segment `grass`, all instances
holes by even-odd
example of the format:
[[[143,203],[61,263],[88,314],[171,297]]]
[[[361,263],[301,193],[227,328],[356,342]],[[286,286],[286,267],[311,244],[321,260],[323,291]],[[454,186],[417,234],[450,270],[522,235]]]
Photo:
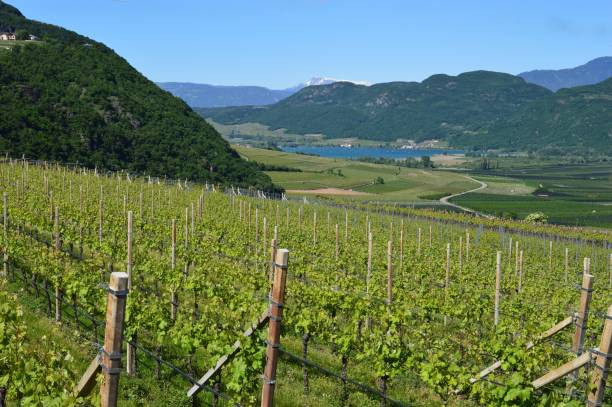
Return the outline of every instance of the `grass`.
[[[372,195],[350,196],[351,200],[367,201],[372,200],[402,202],[414,202],[427,201],[426,196],[455,193],[475,188],[477,184],[460,174],[443,171],[418,169],[366,163],[350,160],[328,158],[237,146],[233,146],[239,153],[248,160],[255,161],[271,165],[280,165],[303,170],[300,172],[289,172],[271,171],[267,172],[275,183],[288,190],[303,189],[335,188],[350,189],[371,194]],[[374,180],[379,177],[383,178],[384,184],[374,184]]]
[[[532,212],[540,211],[547,215],[551,223],[579,226],[587,226],[608,228],[612,227],[612,162],[579,163],[529,160],[528,162],[521,158],[500,159],[500,168],[486,171],[478,170],[469,171],[471,176],[488,184],[487,188],[476,193],[471,193],[452,199],[454,203],[482,212],[500,216],[504,214],[517,216],[520,220]]]
[[[4,49],[5,50],[11,49],[13,47],[17,45],[36,44],[40,44],[43,42],[39,41],[31,41],[17,40],[15,41],[0,41],[0,50]]]

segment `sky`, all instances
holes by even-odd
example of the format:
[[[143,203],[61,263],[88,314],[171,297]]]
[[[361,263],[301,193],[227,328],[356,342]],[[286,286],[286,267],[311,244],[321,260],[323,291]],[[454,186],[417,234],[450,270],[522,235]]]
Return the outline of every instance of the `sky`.
[[[422,0],[164,0],[7,0],[29,18],[59,25],[90,37],[111,47],[151,80],[205,83],[225,85],[257,85],[280,89],[290,87],[316,76],[327,76],[339,79],[367,81],[373,83],[395,81],[420,81],[435,73],[457,74],[467,71],[482,69],[513,73],[534,69],[556,69],[577,66],[597,57],[612,55],[612,0],[594,0],[579,2],[572,0]]]

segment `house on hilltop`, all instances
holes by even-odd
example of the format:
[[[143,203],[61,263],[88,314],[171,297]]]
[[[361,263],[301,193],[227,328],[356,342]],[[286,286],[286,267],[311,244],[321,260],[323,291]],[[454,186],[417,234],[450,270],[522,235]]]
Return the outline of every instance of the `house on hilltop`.
[[[16,40],[16,36],[15,33],[3,32],[1,33],[0,34],[0,41],[12,41]]]

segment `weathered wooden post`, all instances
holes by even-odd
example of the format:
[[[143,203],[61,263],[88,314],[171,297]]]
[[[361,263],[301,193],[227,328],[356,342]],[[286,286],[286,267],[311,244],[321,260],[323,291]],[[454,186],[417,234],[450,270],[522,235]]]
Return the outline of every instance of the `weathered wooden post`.
[[[57,253],[59,254],[61,247],[60,227],[59,222],[59,207],[56,206],[54,213],[54,238],[55,242],[54,247]],[[55,318],[56,322],[61,322],[62,314],[61,306],[62,298],[61,288],[59,286],[59,281],[55,288]]]
[[[270,306],[270,314],[268,336],[267,340],[266,363],[263,378],[263,385],[261,403],[261,407],[273,407],[274,392],[276,381],[276,371],[278,359],[280,343],[281,325],[285,292],[285,288],[288,265],[289,250],[278,248],[274,264],[274,282],[271,295]]]
[[[99,217],[98,234],[98,238],[100,246],[102,244],[103,234],[103,202],[102,197],[99,201]]]
[[[468,230],[466,230],[466,261],[469,261],[470,247],[470,235]]]
[[[177,228],[176,221],[177,220],[173,219],[171,229],[172,238],[171,247],[171,268],[173,275],[176,267],[176,262]],[[178,301],[176,291],[173,287],[171,290],[171,320],[175,322],[177,314]]]
[[[566,246],[565,248],[564,269],[564,281],[567,283],[568,276],[569,264],[568,248]]]
[[[421,251],[421,237],[422,231],[421,227],[418,228],[417,241],[417,254],[420,255]]]
[[[401,219],[400,230],[400,270],[403,274],[403,270],[404,250],[404,221],[405,220]]]
[[[588,401],[587,406],[598,406],[602,405],[609,373],[612,360],[612,304],[608,308],[599,347],[596,353],[597,357],[595,359],[591,376],[591,385],[588,394]]]
[[[338,261],[339,255],[339,227],[337,223],[335,225],[335,261]]]
[[[549,272],[552,271],[553,261],[553,243],[552,239],[549,243]]]
[[[518,258],[519,259],[518,266],[518,292],[520,293],[522,289],[523,273],[523,251],[521,248]]]
[[[371,231],[368,236],[368,255],[367,264],[366,285],[366,293],[369,293],[369,287],[371,276],[372,267],[372,263],[373,239]]]
[[[612,289],[612,253],[610,253],[609,258],[609,288]]]
[[[349,232],[348,221],[349,223],[348,211],[345,207],[345,242],[348,242]]]
[[[387,247],[387,304],[389,307],[392,303],[392,274],[393,270],[392,255],[392,241],[389,239]]]
[[[592,291],[594,276],[588,273],[590,270],[586,266],[583,276],[579,309],[576,321],[576,327],[572,342],[572,351],[578,355],[583,354],[584,339],[587,327],[589,313],[589,309],[592,296]]]
[[[102,407],[117,407],[119,379],[121,370],[121,349],[126,305],[128,276],[126,272],[113,272],[110,278],[108,300],[106,316],[105,338],[102,353],[101,364],[104,375],[104,379],[100,389]]]
[[[461,236],[459,236],[459,249],[458,251],[459,271],[460,275],[462,273],[463,261],[463,237]]]
[[[3,276],[7,277],[9,272],[8,249],[8,221],[9,223],[8,216],[8,195],[5,191],[3,194],[3,235],[4,239],[3,256]]]
[[[501,251],[497,251],[496,264],[496,271],[495,294],[495,298],[494,321],[494,325],[497,326],[499,322],[500,301],[501,279]]]
[[[131,292],[132,288],[132,279],[133,257],[132,245],[133,241],[133,212],[128,210],[127,223],[127,266],[128,284],[127,282],[128,292]],[[136,347],[132,343],[128,343],[127,350],[127,374],[133,377],[136,373]],[[132,337],[132,341],[136,341],[136,333]]]

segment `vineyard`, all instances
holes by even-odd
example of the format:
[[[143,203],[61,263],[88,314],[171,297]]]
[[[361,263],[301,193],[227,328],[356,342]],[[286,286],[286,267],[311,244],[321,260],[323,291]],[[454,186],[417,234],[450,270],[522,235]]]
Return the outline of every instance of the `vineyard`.
[[[108,286],[113,271],[127,271],[126,308],[121,350],[119,405],[258,405],[267,386],[277,406],[480,405],[612,405],[612,388],[606,382],[611,357],[612,251],[607,232],[532,225],[384,206],[336,207],[258,197],[207,185],[129,177],[126,173],[101,174],[96,171],[18,160],[0,162],[0,182],[4,196],[4,279],[0,293],[0,395],[11,405],[98,405],[98,392],[77,394],[72,392],[84,371],[70,371],[67,351],[46,342],[44,354],[28,352],[28,344],[39,339],[27,337],[20,302],[34,303],[39,315],[65,327],[73,342],[91,344],[91,357],[98,353],[113,359],[103,347],[107,299],[119,292]],[[137,378],[147,378],[146,385],[161,384],[180,399],[144,401],[150,388],[135,396],[123,388]],[[270,342],[270,332],[280,327],[280,344]],[[279,356],[271,372],[269,358],[272,349]]]

